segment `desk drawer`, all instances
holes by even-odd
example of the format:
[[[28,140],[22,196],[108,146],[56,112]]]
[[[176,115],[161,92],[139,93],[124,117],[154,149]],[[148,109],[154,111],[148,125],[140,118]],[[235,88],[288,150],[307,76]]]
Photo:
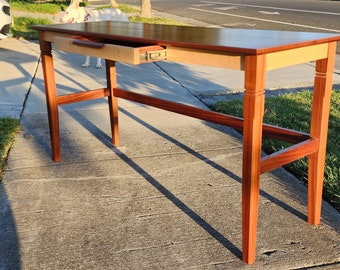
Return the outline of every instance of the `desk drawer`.
[[[132,46],[129,44],[128,46],[95,41],[90,40],[76,37],[78,38],[55,37],[54,40],[55,48],[58,50],[79,54],[96,57],[104,59],[112,60],[129,64],[135,64],[135,65],[148,62],[158,61],[166,59],[166,50],[162,46],[156,45],[152,45],[148,46],[135,44],[137,45]]]

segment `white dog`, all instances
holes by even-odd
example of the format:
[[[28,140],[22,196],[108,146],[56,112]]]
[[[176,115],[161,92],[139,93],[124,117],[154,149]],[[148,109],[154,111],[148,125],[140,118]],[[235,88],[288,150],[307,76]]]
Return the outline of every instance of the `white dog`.
[[[70,4],[62,18],[60,19],[60,23],[81,23],[85,22],[104,21],[128,21],[127,16],[122,13],[120,9],[111,8],[98,10],[94,10],[79,6],[79,0],[73,0]],[[87,68],[90,63],[90,57],[86,55],[86,60],[82,67]],[[101,58],[97,58],[97,63],[96,68],[102,68]]]

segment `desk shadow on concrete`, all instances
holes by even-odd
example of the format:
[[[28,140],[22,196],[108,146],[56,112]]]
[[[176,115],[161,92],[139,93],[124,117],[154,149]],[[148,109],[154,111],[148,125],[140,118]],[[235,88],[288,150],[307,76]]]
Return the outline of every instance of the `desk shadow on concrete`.
[[[239,183],[243,182],[242,181],[241,177],[240,177],[232,172],[221,166],[216,163],[203,155],[197,152],[184,144],[173,138],[156,128],[134,115],[122,108],[120,108],[120,112],[125,114],[127,116],[146,127],[160,136],[191,154],[197,158],[203,161],[215,169],[221,172]],[[278,199],[266,192],[260,189],[260,195],[279,206],[287,211],[303,220],[307,219],[306,215],[295,209],[284,202]],[[208,122],[204,122],[209,126],[221,131],[227,127],[225,127]]]
[[[34,71],[38,63],[38,58],[28,54],[3,48],[0,48],[0,63],[1,67],[0,82],[0,117],[9,117],[18,119],[20,118],[29,88],[29,83],[31,82]],[[15,76],[11,75],[14,71]]]
[[[121,159],[140,175],[157,190],[182,211],[223,246],[240,259],[242,258],[242,251],[210,224],[206,221],[186,204],[158,181],[139,165],[117,148],[112,146],[111,141],[111,137],[101,130],[80,113],[76,111],[73,111],[68,113],[94,135],[94,136],[108,147]],[[120,113],[123,113],[134,120],[166,139],[170,142],[180,147],[189,153],[206,162],[210,165],[226,174],[240,183],[238,176],[210,160],[206,157],[190,148],[173,138],[145,122],[134,115],[125,110],[120,108]]]
[[[16,226],[9,199],[6,192],[3,182],[0,181],[0,269],[7,269],[16,270],[21,268],[20,255],[20,249],[17,232]]]
[[[186,214],[194,221],[213,237],[236,256],[241,259],[242,251],[231,242],[223,235],[196,213],[187,205],[178,198],[135,162],[130,158],[118,149],[112,146],[111,141],[111,137],[104,132],[79,112],[77,111],[69,111],[68,114],[90,132],[107,147],[112,149],[112,151],[116,154],[153,186],[155,188]],[[138,117],[122,108],[119,108],[119,111],[163,138],[174,144],[200,160],[203,161],[210,166],[226,175],[241,184],[242,179],[234,173],[223,167],[177,140],[144,121]],[[291,206],[281,200],[262,190],[261,190],[259,194],[286,211],[303,220],[307,219],[306,215],[295,209]],[[226,132],[223,127],[208,122],[207,125],[214,125],[214,128],[222,132]]]
[[[223,246],[238,258],[241,258],[241,250],[232,242],[228,239],[211,224],[204,219],[199,215],[188,205],[171,192],[168,188],[163,185],[146,170],[128,156],[118,149],[112,146],[111,141],[111,137],[94,123],[84,116],[81,111],[67,111],[66,113],[75,120],[83,127],[108,148],[110,149],[129,166],[140,175],[158,191],[193,221],[208,233]],[[122,113],[168,141],[185,150],[186,152],[203,161],[210,166],[219,171],[227,175],[238,183],[241,183],[241,178],[234,173],[223,167],[174,138],[146,122],[140,118],[124,109],[125,108],[120,108],[120,113]],[[286,203],[266,192],[261,189],[260,195],[267,199],[286,211],[303,220],[306,220],[306,216]],[[44,142],[39,142],[40,145],[44,145],[44,151],[48,152],[50,149],[48,137],[38,133],[36,137],[34,136],[37,141],[43,140]],[[226,128],[209,123],[205,123],[221,132],[227,132]],[[28,132],[31,132],[33,126],[29,128]],[[67,136],[62,139],[67,141]],[[35,125],[33,121],[31,125]]]

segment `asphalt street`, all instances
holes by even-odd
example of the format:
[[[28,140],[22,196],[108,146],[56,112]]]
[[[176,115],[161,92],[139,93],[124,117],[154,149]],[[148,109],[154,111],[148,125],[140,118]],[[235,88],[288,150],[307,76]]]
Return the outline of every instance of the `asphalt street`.
[[[162,0],[152,0],[152,8],[156,10],[200,20],[207,22],[213,25],[228,27],[258,29],[297,31],[340,32],[339,16],[340,14],[340,3],[336,1],[317,1],[303,0],[277,1],[271,0],[261,1],[249,0],[203,1],[182,1],[176,0],[171,2]]]

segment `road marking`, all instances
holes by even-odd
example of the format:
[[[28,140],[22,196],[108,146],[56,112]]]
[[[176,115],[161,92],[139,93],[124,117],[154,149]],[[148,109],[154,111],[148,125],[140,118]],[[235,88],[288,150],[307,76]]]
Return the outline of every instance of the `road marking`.
[[[223,24],[223,26],[228,27],[236,27],[234,28],[239,27],[245,26],[248,27],[255,27],[256,25],[257,24],[243,23],[226,23],[228,24]]]
[[[212,4],[207,3],[205,4],[194,4],[191,6],[200,7],[209,6],[213,6],[216,4],[210,3]]]
[[[339,33],[340,31],[340,30],[317,27],[292,23],[280,21],[271,20],[253,17],[238,15],[233,14],[207,10],[189,7],[189,9],[195,10],[198,11],[212,13],[226,16],[230,16],[234,17],[243,18],[261,21],[273,23],[280,24],[295,26],[312,29],[318,30],[335,32]]]
[[[340,13],[329,12],[315,11],[309,10],[293,9],[276,7],[272,7],[255,5],[240,4],[232,3],[227,3],[208,1],[201,1],[202,3],[206,3],[220,5],[230,5],[239,6],[250,7],[261,8],[270,9],[281,10],[292,11],[310,13],[322,14],[331,15],[335,15],[339,16],[340,14]]]
[[[262,11],[258,11],[259,13],[267,15],[280,15],[280,13],[278,12],[274,12]]]
[[[227,7],[223,7],[215,8],[213,9],[220,10],[228,10],[239,9],[239,7],[233,6],[229,6]]]

